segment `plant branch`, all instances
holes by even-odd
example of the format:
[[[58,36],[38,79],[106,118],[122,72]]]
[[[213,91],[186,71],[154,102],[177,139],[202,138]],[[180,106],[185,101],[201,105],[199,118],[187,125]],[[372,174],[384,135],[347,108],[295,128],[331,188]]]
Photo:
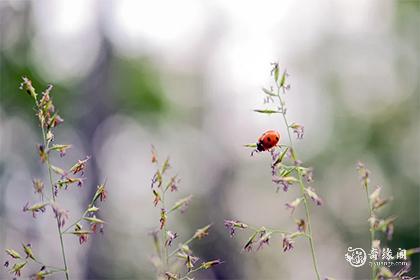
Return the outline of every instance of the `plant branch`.
[[[40,122],[42,133],[45,152],[46,150],[46,161],[51,189],[51,193],[53,202],[55,202],[54,187],[54,183],[53,183],[51,166],[48,152],[49,144],[47,140],[46,132],[45,131],[44,124],[41,120]],[[65,251],[63,239],[62,234],[60,227],[59,217],[56,215],[57,228],[59,236],[61,249],[62,257],[63,259],[64,269],[66,280],[69,280],[69,274],[67,264]],[[38,109],[38,110],[42,110],[39,107],[39,103],[37,99],[35,97],[35,102]]]
[[[172,252],[168,255],[168,258],[172,257],[174,255],[182,249],[180,248],[178,248]],[[183,243],[181,244],[183,245],[187,245],[191,243],[191,242],[196,238],[192,237]]]
[[[303,182],[302,173],[298,170],[299,183],[300,189],[302,195],[306,216],[308,227],[308,234],[307,236],[309,241],[314,268],[316,275],[317,279],[320,280],[320,275],[318,269],[317,259],[316,257],[313,239],[310,218],[310,212],[307,200],[304,183]],[[277,96],[279,100],[284,123],[286,127],[290,145],[290,146],[295,154],[296,152],[294,148],[292,139],[290,131],[290,127],[286,117],[286,114],[284,106],[284,102],[281,97],[280,94],[281,87],[279,85],[277,81],[275,81],[277,89]]]
[[[372,206],[369,195],[369,191],[368,189],[369,185],[367,183],[365,187],[364,185],[367,201],[369,209],[370,217],[371,219],[373,216],[373,211]],[[375,230],[373,226],[370,226],[370,230],[369,228],[370,234],[370,246],[372,249],[373,243],[373,242],[375,239]],[[376,270],[376,266],[374,262],[372,264],[371,275],[371,279],[374,280],[375,278]]]

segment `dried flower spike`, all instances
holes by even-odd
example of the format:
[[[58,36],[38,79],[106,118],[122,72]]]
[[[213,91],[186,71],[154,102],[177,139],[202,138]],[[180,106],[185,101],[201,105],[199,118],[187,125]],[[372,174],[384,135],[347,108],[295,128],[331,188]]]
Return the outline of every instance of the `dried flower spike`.
[[[194,235],[193,238],[196,239],[202,239],[207,236],[208,236],[210,227],[212,226],[210,225],[208,225],[204,227],[197,230]]]
[[[82,217],[66,229],[63,228],[69,218],[69,212],[62,208],[57,201],[57,196],[60,189],[67,188],[69,185],[76,184],[81,187],[86,178],[70,177],[68,173],[79,174],[83,175],[89,157],[79,161],[71,168],[69,172],[51,163],[50,154],[57,151],[61,157],[65,155],[71,145],[67,144],[54,144],[54,129],[64,121],[57,112],[51,96],[53,85],[50,85],[43,91],[39,98],[29,78],[23,77],[23,81],[19,87],[24,90],[33,98],[36,114],[41,130],[43,143],[37,145],[37,151],[42,163],[44,163],[48,170],[51,193],[47,200],[49,202],[44,202],[45,189],[44,182],[38,179],[33,180],[33,188],[35,193],[41,195],[42,202],[36,203],[32,205],[26,204],[23,208],[23,212],[31,212],[35,218],[38,213],[46,211],[46,206],[50,205],[53,211],[55,216],[60,244],[63,263],[64,267],[47,270],[48,267],[37,259],[30,244],[23,243],[22,245],[25,256],[25,262],[14,263],[10,271],[17,276],[20,276],[24,267],[29,263],[41,265],[41,269],[36,273],[30,276],[31,279],[44,279],[47,275],[51,275],[57,273],[64,273],[65,279],[69,280],[69,270],[66,259],[66,254],[63,237],[65,233],[72,234],[78,236],[80,243],[84,243],[90,234],[96,232],[98,227],[102,233],[103,221],[95,217],[94,213],[98,212],[99,208],[93,205],[99,197],[101,201],[105,200],[107,194],[104,185],[100,185],[92,201],[87,208]],[[22,259],[18,252],[7,248],[6,253],[14,259]],[[92,231],[82,229],[81,222],[88,223]],[[9,260],[4,265],[9,267]],[[70,230],[74,227],[74,231]]]
[[[179,239],[179,235],[174,231],[168,229],[170,224],[168,222],[171,216],[178,210],[182,213],[186,210],[192,199],[192,195],[179,199],[168,208],[168,195],[178,190],[178,184],[180,180],[177,175],[173,176],[169,176],[170,163],[168,157],[164,162],[160,168],[158,164],[157,153],[155,148],[152,144],[152,163],[155,163],[157,168],[152,178],[151,189],[153,196],[153,203],[155,207],[159,205],[160,211],[159,227],[151,233],[155,250],[158,256],[153,256],[149,259],[157,270],[157,278],[170,280],[181,279],[185,280],[190,279],[191,274],[200,270],[207,269],[221,262],[217,260],[206,262],[202,262],[198,266],[199,258],[194,256],[189,244],[194,241],[208,236],[210,225],[197,229],[193,236],[183,242],[178,243],[177,249],[169,252],[174,243]],[[178,266],[180,260],[183,262],[187,271]],[[177,259],[173,259],[175,256]]]
[[[33,179],[33,184],[34,192],[40,194],[42,194],[44,189],[44,183],[39,179]]]

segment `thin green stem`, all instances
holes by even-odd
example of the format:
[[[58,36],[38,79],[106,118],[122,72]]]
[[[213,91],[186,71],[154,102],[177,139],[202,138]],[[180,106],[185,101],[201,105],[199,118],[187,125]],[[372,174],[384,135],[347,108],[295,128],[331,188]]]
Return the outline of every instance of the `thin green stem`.
[[[34,262],[42,266],[46,266],[44,267],[49,268],[56,270],[57,271],[64,271],[64,269],[52,266],[46,265],[43,263],[37,260],[33,260]]]
[[[310,218],[310,212],[309,207],[307,201],[307,197],[305,192],[305,188],[301,172],[298,169],[299,183],[300,189],[303,199],[306,216],[308,228],[308,233],[307,237],[309,241],[314,269],[316,274],[317,279],[320,280],[320,276],[318,268],[317,260],[315,252],[314,244],[313,240],[311,223]],[[293,143],[290,131],[290,127],[286,117],[286,114],[284,106],[284,102],[280,95],[280,87],[276,80],[277,92],[277,96],[279,100],[282,114],[284,123],[286,127],[289,140],[291,149],[293,149],[293,153],[297,154],[293,147]]]
[[[65,233],[74,226],[78,223],[82,221],[86,216],[87,213],[88,215],[88,210],[87,208],[78,220],[77,220],[66,228],[66,229],[62,231],[63,235]],[[94,204],[95,197],[94,195],[89,205],[88,204],[88,208],[92,207]]]
[[[299,183],[301,191],[303,195],[303,199],[306,216],[307,220],[308,230],[308,237],[310,245],[312,258],[315,272],[316,272],[317,278],[318,280],[320,279],[320,275],[318,269],[317,259],[316,257],[313,239],[310,214],[306,196],[305,195],[305,189],[300,172],[299,173]]]
[[[291,232],[289,232],[284,230],[271,228],[267,227],[263,226],[265,227],[259,227],[259,228],[257,227],[248,225],[248,228],[254,231],[259,232],[263,231],[264,230],[274,233],[280,233],[287,234]]]
[[[180,248],[178,248],[172,252],[168,255],[168,258],[172,257],[174,255],[182,249]],[[194,237],[192,237],[186,241],[183,243],[181,244],[186,245],[187,245],[191,243],[194,239]]]
[[[65,251],[62,233],[60,228],[60,224],[58,216],[56,218],[58,234],[59,234],[60,243],[62,256],[63,260],[65,276],[66,276],[66,280],[69,280],[69,274],[67,264]],[[55,202],[54,190],[51,172],[51,169],[49,159],[47,155],[47,161],[48,169],[50,180],[50,185],[51,183],[53,201]]]
[[[186,275],[185,275],[179,280],[189,279],[188,276],[195,272],[200,270],[202,267],[200,266],[187,272]]]
[[[78,223],[84,218],[87,212],[88,211],[85,211],[82,216],[81,218],[80,218],[75,222],[70,225],[64,230],[62,231],[63,235],[65,233]]]
[[[53,202],[55,202],[54,187],[52,176],[51,166],[49,158],[48,151],[49,145],[47,141],[47,138],[44,127],[44,123],[40,121],[44,145],[44,148],[47,154],[46,155],[46,163],[48,168],[48,172],[51,189],[51,193]],[[56,215],[57,228],[59,236],[61,249],[62,257],[63,259],[64,269],[66,280],[69,280],[69,275],[66,258],[62,233],[60,227],[59,217],[57,216]],[[35,98],[35,102],[38,109],[39,111],[39,104],[37,100]]]
[[[373,211],[369,195],[368,185],[365,186],[365,191],[368,205],[369,209],[370,217],[371,219],[373,216]],[[372,227],[371,226],[369,230],[370,232],[370,246],[372,249],[373,242],[375,239],[375,229]],[[374,280],[375,278],[376,270],[376,266],[374,262],[372,264],[371,275],[371,279]]]
[[[163,258],[166,265],[167,267],[169,264],[169,257],[168,248],[165,244],[166,235],[167,231],[166,224],[166,220],[161,231],[162,253]],[[161,186],[161,196],[162,208],[164,209],[165,213],[165,215],[168,215],[168,213],[166,213],[165,202],[165,197],[166,189],[163,188],[163,186]]]

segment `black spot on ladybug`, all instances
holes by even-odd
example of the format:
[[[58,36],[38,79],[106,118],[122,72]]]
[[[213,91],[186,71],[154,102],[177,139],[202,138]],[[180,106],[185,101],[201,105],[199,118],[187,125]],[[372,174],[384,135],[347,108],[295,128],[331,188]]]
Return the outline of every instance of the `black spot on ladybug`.
[[[271,142],[271,141],[270,137],[267,137],[267,141],[270,142]]]
[[[276,136],[276,141],[280,140],[278,139],[280,138]]]

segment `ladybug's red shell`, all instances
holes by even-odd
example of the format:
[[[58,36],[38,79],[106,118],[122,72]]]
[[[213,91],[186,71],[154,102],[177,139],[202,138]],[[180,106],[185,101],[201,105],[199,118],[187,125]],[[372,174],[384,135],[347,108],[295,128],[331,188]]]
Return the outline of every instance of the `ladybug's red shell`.
[[[275,146],[276,146],[280,139],[280,135],[279,132],[273,130],[269,130],[262,134],[258,140],[257,145],[257,150],[261,152],[261,151],[265,151],[270,149]]]

